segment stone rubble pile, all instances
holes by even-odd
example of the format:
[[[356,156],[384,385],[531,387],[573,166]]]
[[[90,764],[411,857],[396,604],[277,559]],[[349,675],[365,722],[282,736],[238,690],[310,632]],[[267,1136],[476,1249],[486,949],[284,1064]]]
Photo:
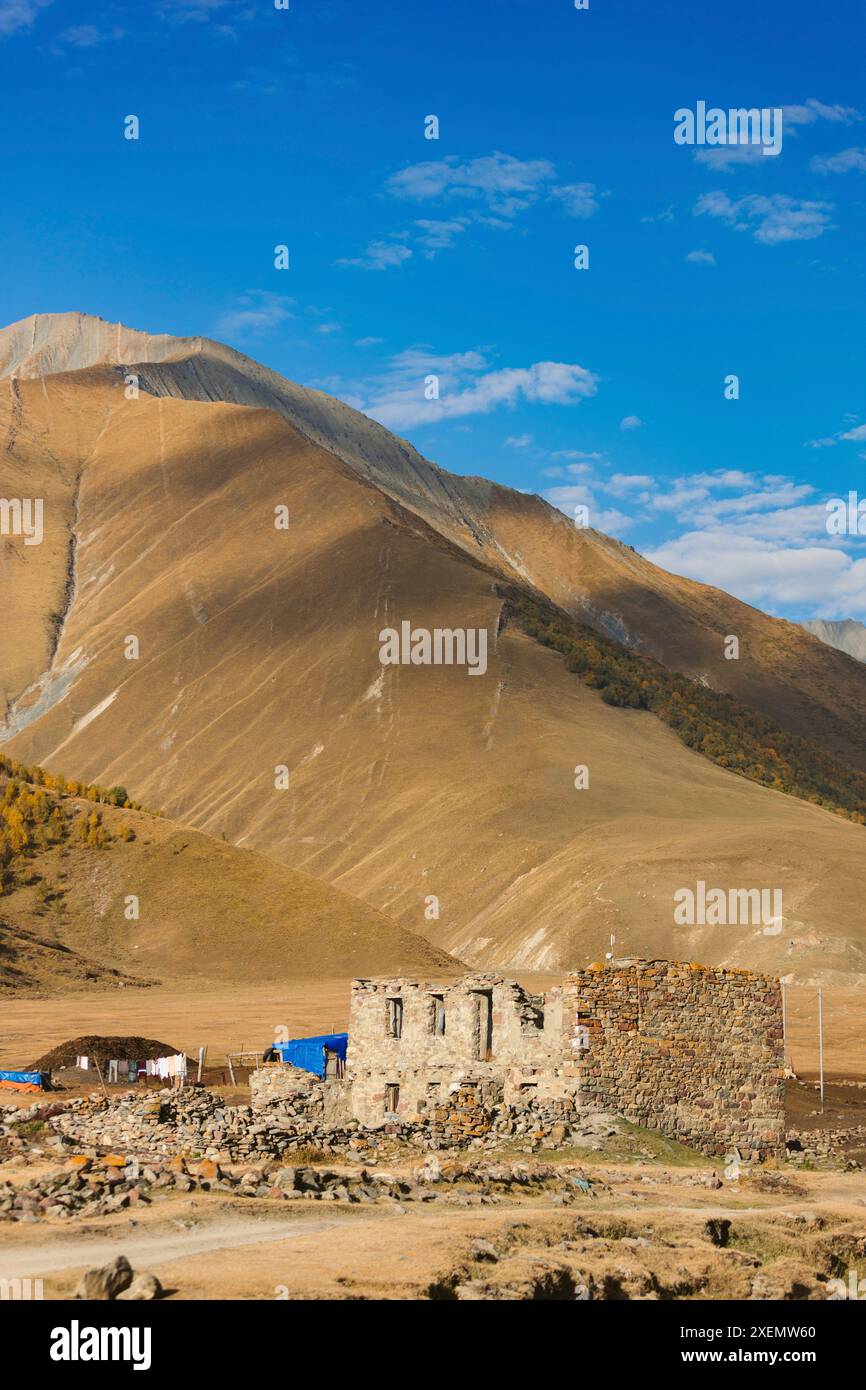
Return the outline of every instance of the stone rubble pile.
[[[346,1157],[374,1164],[406,1152],[472,1151],[490,1154],[506,1146],[531,1153],[567,1147],[597,1151],[623,1128],[621,1119],[614,1114],[581,1112],[561,1100],[533,1101],[516,1107],[490,1098],[476,1086],[458,1086],[425,1114],[388,1121],[373,1129],[347,1118],[346,1088],[297,1071],[287,1082],[288,1067],[273,1069],[275,1100],[264,1099],[261,1085],[253,1093],[254,1105],[228,1105],[221,1097],[199,1086],[183,1090],[137,1091],[42,1101],[26,1108],[0,1106],[0,1162],[78,1153],[94,1158],[109,1153],[134,1157],[159,1169],[173,1158],[206,1159],[226,1165]],[[788,1133],[788,1157],[793,1163],[845,1153],[845,1147],[866,1145],[866,1125],[814,1134]],[[125,1194],[114,1175],[110,1190],[96,1194],[103,1203]],[[83,1188],[59,1194],[71,1200],[53,1205],[84,1206]]]
[[[219,1096],[198,1087],[183,1091],[126,1092],[108,1099],[97,1093],[56,1106],[45,1122],[48,1142],[94,1155],[108,1150],[155,1162],[178,1155],[230,1163],[276,1159],[307,1149],[322,1155],[365,1157],[388,1156],[406,1145],[423,1151],[453,1148],[494,1149],[514,1140],[527,1150],[562,1147],[566,1144],[599,1149],[606,1137],[618,1131],[617,1117],[607,1115],[581,1115],[556,1103],[535,1107],[483,1106],[471,1088],[456,1091],[447,1103],[410,1122],[386,1123],[374,1130],[363,1128],[357,1121],[329,1122],[324,1115],[336,1108],[326,1085],[313,1079],[294,1096],[254,1107],[227,1105]]]
[[[60,1114],[67,1108],[62,1101],[45,1102],[41,1101],[26,1107],[0,1105],[0,1162],[17,1159],[25,1155],[29,1157],[43,1155],[47,1150],[56,1152],[61,1146],[57,1137],[47,1125],[48,1120]]]
[[[127,1166],[125,1157],[111,1156],[98,1166],[84,1157],[72,1159],[64,1170],[32,1178],[21,1185],[0,1181],[0,1221],[34,1222],[44,1219],[65,1219],[75,1216],[100,1216],[149,1202],[147,1191],[149,1184],[134,1177],[134,1169]]]
[[[560,1100],[532,1101],[521,1107],[500,1102],[486,1102],[478,1086],[467,1085],[456,1088],[444,1103],[434,1106],[424,1126],[430,1147],[496,1147],[505,1139],[525,1139],[538,1146],[554,1148],[564,1145],[575,1133],[596,1137],[616,1133],[615,1120],[606,1115],[583,1115],[569,1102]]]
[[[571,1165],[554,1166],[540,1163],[475,1161],[472,1165],[431,1154],[408,1175],[363,1169],[346,1172],[317,1167],[259,1164],[233,1172],[210,1159],[189,1161],[177,1156],[161,1164],[145,1165],[121,1155],[110,1155],[99,1161],[80,1155],[73,1156],[62,1171],[34,1177],[21,1186],[0,1182],[0,1221],[33,1223],[43,1220],[65,1220],[75,1216],[94,1217],[147,1205],[170,1192],[213,1192],[275,1200],[342,1201],[347,1203],[441,1201],[454,1205],[493,1205],[506,1196],[547,1194],[558,1204],[568,1204],[592,1193],[592,1187],[581,1170]]]
[[[346,1129],[324,1128],[314,1112],[283,1106],[270,1112],[254,1111],[249,1105],[228,1106],[222,1098],[198,1086],[182,1092],[167,1090],[146,1093],[126,1092],[107,1100],[97,1093],[70,1101],[64,1112],[49,1121],[51,1128],[70,1146],[95,1151],[107,1148],[156,1161],[179,1154],[238,1163],[254,1157],[272,1158],[290,1150],[312,1146],[326,1153],[343,1152],[357,1127],[352,1121]]]
[[[844,1152],[848,1147],[866,1148],[866,1126],[858,1125],[853,1127],[810,1132],[798,1131],[789,1131],[786,1137],[787,1155],[788,1160],[794,1163],[802,1163],[810,1159],[844,1156]]]

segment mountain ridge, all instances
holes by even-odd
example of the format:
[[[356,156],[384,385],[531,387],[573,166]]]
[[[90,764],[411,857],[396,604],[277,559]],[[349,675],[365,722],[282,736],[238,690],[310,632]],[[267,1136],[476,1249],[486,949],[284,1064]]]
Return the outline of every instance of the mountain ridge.
[[[815,619],[802,622],[802,627],[827,645],[843,652],[859,662],[866,662],[866,626],[859,621],[850,619],[834,620]]]
[[[665,573],[601,533],[581,533],[539,501],[492,485],[474,491],[467,528],[436,523],[422,487],[411,509],[335,450],[313,442],[276,409],[148,392],[128,401],[121,368],[112,362],[41,376],[36,371],[0,393],[0,431],[9,475],[47,498],[45,542],[29,550],[7,537],[0,576],[8,602],[0,658],[10,750],[18,760],[73,769],[79,779],[122,783],[181,823],[342,888],[458,959],[492,968],[563,969],[599,958],[612,931],[629,951],[842,977],[866,973],[860,905],[866,884],[861,827],[716,767],[649,714],[611,706],[567,672],[559,657],[502,619],[504,582],[593,618],[600,631],[630,614],[631,650],[688,645],[700,629],[720,645],[729,612],[762,624],[762,639],[784,644],[793,630],[827,690],[853,670],[845,698],[859,709],[861,667],[807,635],[730,599]],[[726,886],[778,884],[785,892],[785,933],[771,937],[749,923],[722,933],[674,926],[673,892],[700,877]],[[489,635],[489,672],[479,681],[457,668],[382,667],[377,634],[405,618],[420,626],[485,627]],[[76,536],[74,593],[58,636],[48,619],[66,592],[70,532]],[[6,362],[29,362],[32,324]],[[486,527],[526,573],[501,564]],[[590,766],[591,790],[575,790],[575,765]],[[131,632],[140,641],[140,660],[126,660],[123,642]],[[273,527],[277,506],[290,509],[290,531]],[[765,683],[778,682],[779,663],[757,673]],[[289,768],[289,787],[275,789],[277,766]],[[821,709],[814,700],[805,711],[813,734]],[[835,741],[855,746],[844,725]]]
[[[325,393],[301,387],[215,339],[151,335],[79,314],[34,316],[0,331],[0,376],[38,377],[45,366],[107,366],[117,371],[120,346],[136,361],[122,364],[137,374],[141,390],[156,397],[238,404],[273,410],[304,435],[470,554],[483,559],[512,582],[530,584],[578,621],[585,621],[678,672],[749,702],[788,731],[823,741],[836,757],[849,758],[866,771],[866,733],[859,715],[866,692],[866,674],[848,653],[817,647],[800,626],[769,616],[718,589],[663,571],[626,545],[591,528],[579,529],[542,498],[484,480],[450,474],[373,420]],[[740,660],[725,659],[725,639],[730,633],[740,637]]]

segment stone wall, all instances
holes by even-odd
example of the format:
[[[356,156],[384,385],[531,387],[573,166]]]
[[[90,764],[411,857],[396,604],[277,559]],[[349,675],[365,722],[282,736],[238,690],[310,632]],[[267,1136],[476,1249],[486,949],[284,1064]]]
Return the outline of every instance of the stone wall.
[[[487,974],[468,976],[449,986],[409,980],[358,980],[353,983],[346,1078],[351,1082],[353,1115],[367,1126],[380,1125],[396,1114],[402,1121],[423,1120],[448,1102],[462,1084],[472,1082],[488,1106],[516,1102],[525,1089],[535,1099],[546,1099],[557,1091],[557,1065],[562,1053],[562,998],[559,989],[545,997],[530,994],[515,983]]]
[[[256,1069],[249,1077],[251,1107],[256,1111],[271,1110],[275,1113],[309,1121],[323,1128],[344,1126],[352,1117],[350,1088],[341,1080],[335,1078],[321,1079],[311,1073],[287,1063],[275,1062]]]
[[[680,963],[629,960],[594,966],[572,975],[545,996],[530,994],[515,983],[494,975],[471,975],[449,986],[403,979],[354,981],[347,1069],[353,1116],[370,1129],[390,1123],[427,1124],[453,1107],[454,1098],[469,1085],[484,1109],[549,1112],[552,1105],[567,1124],[588,1111],[617,1113],[686,1142],[708,1154],[723,1154],[735,1147],[752,1158],[783,1151],[784,1135],[781,999],[778,982],[745,971],[716,969]]]
[[[618,961],[569,975],[563,989],[563,1026],[569,1069],[578,1076],[580,1105],[612,1111],[688,1143],[707,1154],[723,1154],[736,1146],[743,1156],[762,1157],[784,1150],[784,1095],[781,996],[778,982],[746,971],[720,969],[675,962]]]

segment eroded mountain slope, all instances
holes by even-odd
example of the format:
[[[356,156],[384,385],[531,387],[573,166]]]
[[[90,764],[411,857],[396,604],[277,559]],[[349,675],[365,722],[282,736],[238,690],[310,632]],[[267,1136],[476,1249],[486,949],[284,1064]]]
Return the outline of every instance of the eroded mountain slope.
[[[567,673],[557,656],[501,621],[498,570],[447,538],[269,410],[149,396],[127,402],[119,374],[98,368],[75,373],[72,395],[51,394],[52,379],[19,380],[21,411],[34,437],[50,428],[67,488],[81,449],[59,447],[66,428],[53,416],[78,409],[78,392],[98,398],[100,423],[80,469],[74,594],[49,668],[34,691],[12,705],[14,755],[102,783],[122,782],[136,798],[194,826],[343,887],[466,961],[556,969],[598,957],[615,929],[620,947],[640,953],[857,974],[864,969],[861,903],[866,883],[863,829],[726,773],[687,749],[651,715],[611,708]],[[675,928],[672,894],[700,878],[720,887],[782,887],[785,906],[783,933],[766,936],[759,926]],[[378,632],[407,620],[417,627],[482,627],[490,634],[487,671],[471,677],[463,667],[381,666]],[[57,580],[45,572],[45,608],[57,602]],[[590,789],[575,790],[574,768],[589,767]],[[45,525],[63,530],[69,513],[60,504]],[[275,527],[275,508],[289,508],[289,530]]]
[[[144,392],[187,400],[231,402],[273,409],[294,427],[466,551],[514,581],[529,582],[562,608],[678,671],[737,696],[772,717],[782,728],[821,740],[836,755],[866,770],[866,731],[861,715],[866,693],[866,669],[846,654],[816,641],[799,626],[771,617],[719,590],[664,572],[621,543],[591,529],[580,530],[543,500],[475,477],[458,477],[443,470],[373,420],[324,393],[299,386],[232,349],[208,339],[150,335],[75,313],[33,316],[0,332],[0,375],[32,380],[69,368],[128,365]],[[740,639],[740,659],[725,659],[725,638],[733,633]]]

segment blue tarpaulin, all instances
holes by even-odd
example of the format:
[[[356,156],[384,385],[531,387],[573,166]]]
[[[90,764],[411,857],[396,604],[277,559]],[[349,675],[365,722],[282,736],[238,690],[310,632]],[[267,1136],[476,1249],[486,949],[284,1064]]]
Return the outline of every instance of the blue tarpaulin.
[[[348,1034],[343,1033],[296,1039],[275,1045],[274,1050],[280,1057],[282,1061],[311,1072],[321,1078],[325,1077],[326,1051],[334,1052],[345,1062],[347,1052]]]
[[[17,1084],[28,1084],[42,1087],[43,1083],[43,1073],[38,1071],[27,1072],[21,1071],[0,1070],[0,1082],[5,1081],[11,1082]]]

